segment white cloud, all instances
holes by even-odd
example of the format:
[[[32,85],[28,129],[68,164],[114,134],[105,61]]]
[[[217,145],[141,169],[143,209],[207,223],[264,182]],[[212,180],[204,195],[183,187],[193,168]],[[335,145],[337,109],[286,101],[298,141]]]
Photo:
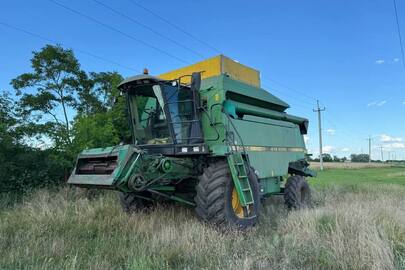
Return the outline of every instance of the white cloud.
[[[388,102],[385,100],[381,100],[383,101],[374,101],[367,104],[367,107],[370,107],[375,106],[380,107],[386,104]]]
[[[395,58],[394,57],[393,62],[399,62],[401,60],[399,58]]]
[[[342,152],[349,152],[350,150],[350,148],[344,147],[346,148],[342,148],[341,151]]]
[[[395,142],[393,143],[389,143],[384,145],[384,149],[387,150],[391,151],[392,150],[405,149],[405,143]]]
[[[331,128],[327,129],[326,132],[330,135],[334,135],[336,131],[337,130],[335,130]]]
[[[374,101],[372,102],[367,104],[367,107],[373,106],[377,104],[378,101]]]
[[[322,147],[323,151],[323,153],[332,153],[330,152],[334,151],[335,148],[333,146],[327,145]]]
[[[375,61],[375,64],[384,64],[385,62],[385,60],[381,59],[379,59]]]
[[[385,143],[402,142],[403,140],[402,138],[398,137],[393,137],[386,134],[381,134],[380,137],[380,141],[384,143]]]
[[[384,100],[384,101],[379,102],[375,105],[378,106],[379,106],[379,107],[384,105],[384,103],[385,105],[387,101]]]

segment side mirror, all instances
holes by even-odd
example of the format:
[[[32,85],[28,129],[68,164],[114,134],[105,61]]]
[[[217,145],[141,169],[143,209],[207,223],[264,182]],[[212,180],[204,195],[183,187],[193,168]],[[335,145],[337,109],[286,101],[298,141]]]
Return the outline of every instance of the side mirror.
[[[199,72],[193,72],[191,78],[191,83],[190,87],[193,92],[198,92],[200,90],[201,82],[201,73]]]

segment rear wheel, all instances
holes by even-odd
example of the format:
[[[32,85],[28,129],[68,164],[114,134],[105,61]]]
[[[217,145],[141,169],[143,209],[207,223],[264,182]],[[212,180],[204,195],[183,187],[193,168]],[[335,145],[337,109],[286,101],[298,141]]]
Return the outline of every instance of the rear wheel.
[[[304,176],[294,175],[288,178],[285,186],[284,193],[284,200],[286,205],[288,209],[301,209],[306,208],[311,206],[311,191],[309,186]]]
[[[146,211],[150,209],[153,205],[152,201],[147,200],[136,196],[135,195],[134,193],[129,193],[119,192],[119,197],[121,206],[124,212],[128,213],[128,214],[140,211]],[[148,198],[151,196],[148,194],[142,194],[141,196]]]
[[[199,177],[199,182],[197,186],[197,194],[195,198],[197,216],[204,221],[216,225],[235,227],[243,229],[253,226],[257,223],[260,205],[260,198],[258,181],[253,169],[249,169],[249,181],[253,194],[254,204],[244,207],[242,205],[237,194],[226,160],[221,160],[211,164],[204,171],[203,175]]]

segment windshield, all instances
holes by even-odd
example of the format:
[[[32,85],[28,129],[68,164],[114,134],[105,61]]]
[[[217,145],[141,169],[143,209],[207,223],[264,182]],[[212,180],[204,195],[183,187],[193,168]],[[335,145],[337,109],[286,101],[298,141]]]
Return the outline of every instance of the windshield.
[[[135,144],[168,144],[172,143],[181,144],[187,144],[201,142],[201,131],[199,122],[196,118],[192,91],[188,88],[183,86],[179,86],[176,82],[159,84],[135,86],[129,93],[129,103],[132,122],[134,126]]]
[[[149,86],[138,86],[136,89],[136,95],[132,94],[129,95],[129,103],[131,115],[131,119],[134,127],[135,143],[138,144],[168,144],[172,142],[167,122],[167,118],[163,108],[164,101],[161,89],[159,85]]]

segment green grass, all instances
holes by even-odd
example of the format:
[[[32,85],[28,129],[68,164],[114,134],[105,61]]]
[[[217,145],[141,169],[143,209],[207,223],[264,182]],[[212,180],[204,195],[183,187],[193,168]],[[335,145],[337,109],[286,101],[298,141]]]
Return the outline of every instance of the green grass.
[[[315,186],[327,186],[333,184],[343,185],[376,184],[392,184],[405,185],[405,167],[385,167],[381,168],[351,169],[329,169],[322,171],[318,171],[318,177],[311,179],[311,183]]]
[[[405,190],[404,183],[403,168],[382,168],[376,169],[330,170],[319,173],[319,178],[313,180],[315,208],[289,213],[284,208],[280,196],[269,199],[264,206],[259,225],[247,233],[236,232],[222,233],[197,221],[191,209],[176,205],[165,208],[161,207],[149,214],[139,213],[129,217],[121,212],[115,193],[109,192],[90,199],[73,189],[64,189],[59,192],[40,191],[13,205],[8,196],[0,208],[0,269],[312,269],[405,269]]]

